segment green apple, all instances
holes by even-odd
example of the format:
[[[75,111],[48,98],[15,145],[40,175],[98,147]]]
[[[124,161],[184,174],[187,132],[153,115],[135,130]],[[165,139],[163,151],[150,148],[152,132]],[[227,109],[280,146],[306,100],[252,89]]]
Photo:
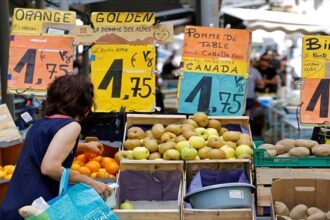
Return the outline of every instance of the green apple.
[[[192,160],[196,159],[197,153],[198,153],[196,149],[192,147],[186,147],[182,149],[181,154],[181,158],[185,160]]]
[[[232,148],[226,145],[225,145],[219,149],[223,150],[225,152],[226,158],[227,159],[235,158],[235,150]]]
[[[246,154],[253,155],[253,151],[250,146],[243,144],[241,145],[239,145],[236,149],[236,156],[238,157],[243,154]]]
[[[217,129],[213,128],[207,128],[207,131],[210,139],[210,136],[219,136]]]
[[[180,151],[179,151],[175,149],[170,149],[168,150],[164,153],[163,158],[166,160],[180,160]]]
[[[206,129],[202,127],[197,127],[195,130],[198,136],[202,136],[205,140],[207,140],[209,135],[207,129]]]
[[[129,202],[126,200],[123,204],[122,202],[119,208],[122,209],[134,209],[134,208],[133,204]]]
[[[150,154],[148,149],[144,147],[137,147],[133,149],[133,155],[134,159],[138,160],[147,159],[149,157],[149,153]]]
[[[186,141],[181,141],[176,144],[175,149],[181,152],[184,147],[188,147],[191,146],[189,142],[190,141],[184,140]]]
[[[206,144],[205,139],[201,136],[193,136],[189,138],[189,142],[191,146],[197,149],[203,148]]]

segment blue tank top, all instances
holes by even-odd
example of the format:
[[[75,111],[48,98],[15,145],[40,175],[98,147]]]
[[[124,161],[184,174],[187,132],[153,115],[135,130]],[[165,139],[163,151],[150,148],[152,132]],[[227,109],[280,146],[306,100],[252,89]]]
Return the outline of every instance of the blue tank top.
[[[54,136],[61,128],[74,121],[72,118],[44,118],[35,123],[28,131],[21,153],[11,180],[9,184],[5,198],[1,207],[0,218],[2,220],[9,220],[22,219],[18,213],[18,209],[26,205],[31,205],[34,200],[42,196],[46,202],[57,196],[59,188],[59,181],[50,178],[41,174],[41,169],[40,171],[41,164],[49,145]],[[74,147],[63,163],[63,167],[70,168],[72,164],[77,146],[77,141]]]

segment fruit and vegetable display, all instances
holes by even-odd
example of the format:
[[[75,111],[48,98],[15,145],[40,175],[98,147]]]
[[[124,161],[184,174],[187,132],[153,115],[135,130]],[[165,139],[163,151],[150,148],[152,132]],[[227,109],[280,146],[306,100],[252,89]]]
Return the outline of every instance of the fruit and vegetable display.
[[[308,207],[304,204],[300,204],[296,206],[290,210],[289,209],[286,204],[282,202],[276,201],[274,204],[274,209],[278,219],[283,220],[292,220],[296,219],[309,220],[330,220],[330,211],[326,212],[325,212],[320,209],[316,207]]]
[[[90,153],[86,152],[76,156],[72,164],[71,169],[77,171],[81,174],[89,176],[93,178],[115,178],[115,177],[118,172],[120,167],[119,166],[118,162],[113,158],[98,155],[94,153]]]
[[[3,166],[0,166],[0,181],[1,179],[4,180],[10,180],[15,169],[15,165],[4,165],[6,166],[1,167]]]
[[[277,157],[305,157],[312,156],[325,157],[330,156],[330,144],[319,144],[318,142],[311,140],[307,140],[299,139],[295,140],[291,139],[285,139],[277,142],[275,145],[271,144],[263,144],[258,147],[258,148],[262,148],[266,150],[266,151],[270,156]]]
[[[225,127],[223,127],[220,121],[215,119],[209,119],[205,113],[195,113],[191,119],[187,119],[180,124],[174,124],[164,125],[159,123],[152,125],[151,130],[146,130],[141,127],[135,126],[130,127],[127,131],[127,138],[123,143],[123,150],[116,153],[115,158],[119,161],[123,159],[148,160],[179,160],[222,159],[251,159],[253,153],[251,136],[238,131],[230,131]]]

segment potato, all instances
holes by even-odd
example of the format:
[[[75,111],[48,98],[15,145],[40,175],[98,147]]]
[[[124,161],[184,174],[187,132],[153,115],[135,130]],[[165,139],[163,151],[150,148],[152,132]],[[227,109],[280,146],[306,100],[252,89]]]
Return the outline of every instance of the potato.
[[[282,154],[287,153],[286,149],[283,145],[279,144],[277,144],[276,143],[275,148],[277,152],[277,154],[280,154],[278,155]]]
[[[308,216],[312,215],[316,213],[325,213],[323,211],[316,207],[311,207],[309,208],[308,208],[307,212]]]
[[[287,206],[283,202],[275,201],[274,207],[275,209],[275,214],[278,215],[288,216],[289,214],[289,210]]]
[[[290,211],[289,216],[294,219],[305,219],[307,215],[307,211],[308,207],[306,205],[300,204],[296,206]]]
[[[277,216],[277,220],[293,220],[293,219],[287,216]]]
[[[284,139],[282,140],[277,142],[276,144],[278,144],[282,145],[286,148],[286,152],[287,152],[291,149],[295,147],[295,142],[297,141],[290,139]]]
[[[317,145],[312,148],[312,154],[316,156],[330,156],[330,145],[328,144],[320,144],[322,145]]]
[[[263,144],[261,145],[257,148],[261,148],[267,150],[275,150],[275,145],[271,144]]]
[[[224,141],[228,141],[237,142],[239,140],[241,133],[242,132],[232,131],[226,131],[228,132],[224,132],[222,136],[223,136]]]
[[[277,151],[274,149],[272,150],[266,150],[269,155],[273,157],[275,157],[277,155]]]
[[[283,154],[277,155],[277,157],[289,157],[291,156],[287,153]]]
[[[296,147],[306,147],[310,149],[311,149],[315,146],[318,145],[318,142],[311,140],[300,139],[296,140],[296,144],[295,142]]]
[[[313,214],[307,217],[306,220],[326,220],[326,218],[327,218],[325,213],[321,212],[319,212],[314,214]]]
[[[297,157],[305,157],[310,155],[310,150],[308,148],[304,147],[297,147],[293,148],[288,152],[290,156]]]

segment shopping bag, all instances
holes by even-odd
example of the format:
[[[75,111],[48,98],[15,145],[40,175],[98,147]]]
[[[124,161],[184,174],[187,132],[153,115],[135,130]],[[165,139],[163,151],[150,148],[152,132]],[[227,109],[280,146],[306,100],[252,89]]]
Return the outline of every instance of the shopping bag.
[[[59,196],[49,201],[48,203],[50,207],[40,214],[36,216],[29,217],[27,220],[119,220],[118,218],[106,204],[96,191],[91,187],[83,183],[79,183],[72,186],[68,188],[68,184],[70,169],[64,169],[61,179],[60,183]]]

